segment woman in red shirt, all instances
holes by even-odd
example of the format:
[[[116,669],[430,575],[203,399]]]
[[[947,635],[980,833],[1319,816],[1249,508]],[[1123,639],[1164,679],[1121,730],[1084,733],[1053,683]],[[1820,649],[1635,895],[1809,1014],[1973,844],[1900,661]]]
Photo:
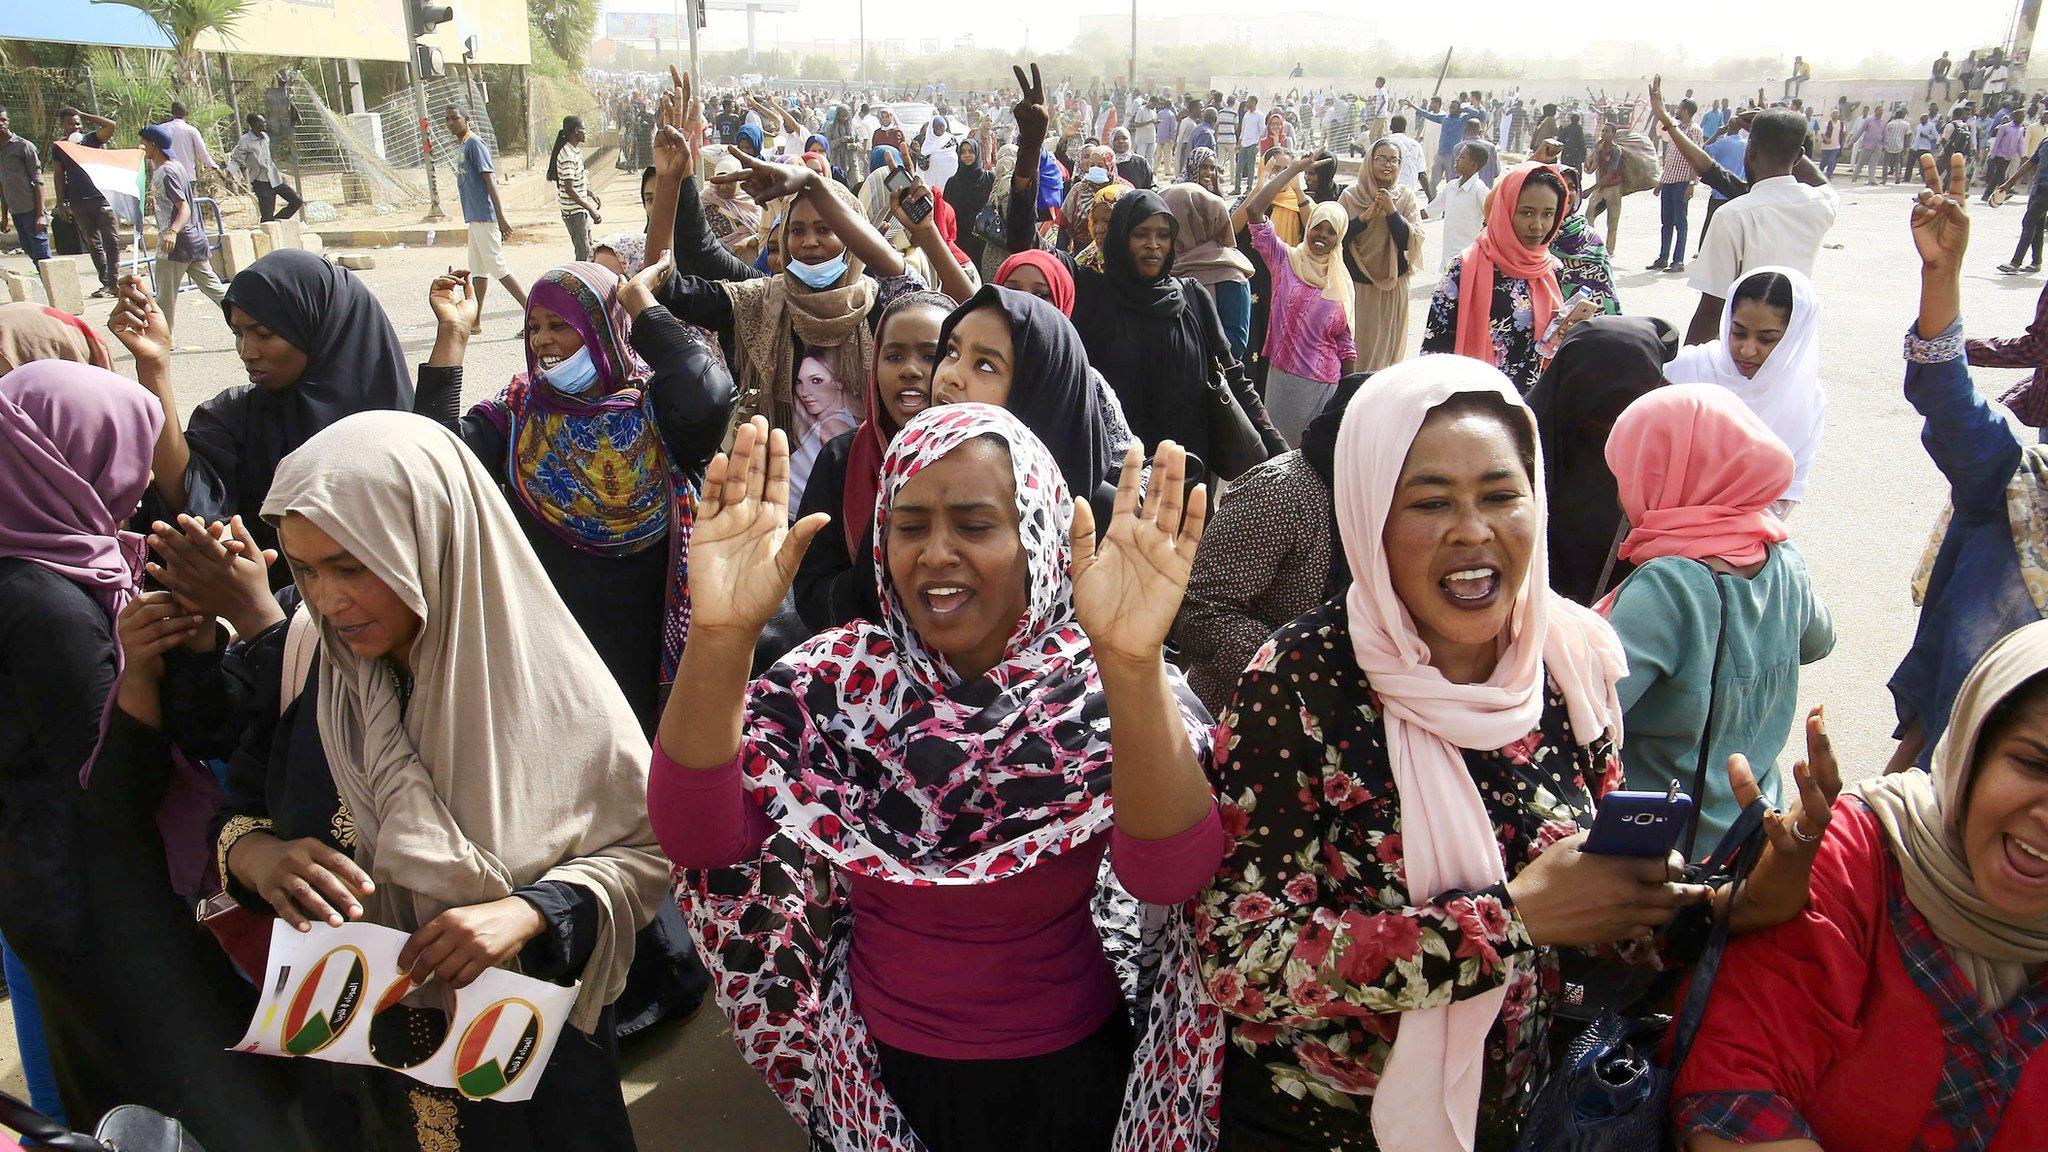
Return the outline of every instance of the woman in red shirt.
[[[1292,150],[1294,146],[1292,134],[1284,114],[1278,111],[1272,111],[1266,119],[1266,132],[1259,142],[1259,155],[1265,156],[1276,148]]]
[[[1986,652],[1964,682],[1928,775],[1911,768],[1865,783],[1839,802],[1812,872],[1810,905],[1802,917],[1730,944],[1702,1028],[1674,1087],[1674,1124],[1689,1152],[1763,1147],[1782,1152],[1852,1149],[1868,1152],[1967,1148],[2003,1152],[2048,1148],[2048,1059],[2035,1059],[2048,1044],[2048,671],[2048,620],[2012,632]],[[1922,162],[1929,185],[1913,213],[1913,235],[1923,261],[1922,310],[1906,345],[1909,360],[1960,342],[1958,273],[1968,233],[1960,164],[1945,195],[1934,190],[1932,161]]]

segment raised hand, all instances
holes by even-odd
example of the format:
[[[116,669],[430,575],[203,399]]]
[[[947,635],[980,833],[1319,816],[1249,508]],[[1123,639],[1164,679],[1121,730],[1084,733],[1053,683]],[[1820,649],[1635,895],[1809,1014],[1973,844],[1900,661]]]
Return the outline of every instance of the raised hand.
[[[735,149],[730,153],[742,166],[742,171],[712,178],[715,184],[741,187],[755,203],[765,205],[773,200],[801,192],[816,175],[804,165],[783,165],[755,158]]]
[[[1842,790],[1841,774],[1825,727],[1824,710],[1817,706],[1808,715],[1805,728],[1807,757],[1793,765],[1797,795],[1785,810],[1774,810],[1766,819],[1767,846],[1745,885],[1732,927],[1743,932],[1782,923],[1799,914],[1807,905],[1812,865],[1831,821],[1833,804]],[[1727,771],[1737,804],[1744,807],[1761,795],[1745,756],[1731,755]]]
[[[473,293],[470,272],[465,269],[450,269],[446,274],[437,277],[431,282],[428,295],[430,309],[439,327],[466,334],[475,331],[480,321],[480,304]]]
[[[229,522],[208,524],[198,517],[180,514],[175,525],[161,521],[152,524],[148,544],[161,561],[145,564],[146,571],[192,610],[222,618],[241,636],[252,636],[285,618],[270,591],[267,573],[277,554],[259,547],[238,515]]]
[[[1077,616],[1089,637],[1098,660],[1157,661],[1180,606],[1207,518],[1207,488],[1199,485],[1190,496],[1183,497],[1187,452],[1169,439],[1158,446],[1141,504],[1142,451],[1131,445],[1123,463],[1109,529],[1099,545],[1096,540],[1093,513],[1084,495],[1076,497],[1071,532],[1073,594]]]
[[[1020,139],[1034,138],[1042,141],[1051,124],[1051,115],[1045,99],[1045,90],[1038,65],[1034,62],[1030,66],[1028,79],[1022,66],[1012,65],[1020,91],[1020,98],[1013,107],[1013,115],[1016,121]]]
[[[716,456],[708,468],[690,541],[688,563],[693,633],[725,631],[754,639],[773,617],[790,587],[809,542],[831,517],[818,512],[792,526],[789,522],[789,449],[785,432],[770,431],[765,416],[756,416],[738,429],[731,453]]]
[[[657,302],[659,291],[666,285],[674,270],[673,250],[665,250],[659,259],[646,266],[626,282],[619,290],[619,301],[631,319],[637,319],[644,310]]]
[[[1925,267],[1959,269],[1968,244],[1969,222],[1967,211],[1968,180],[1964,157],[1959,154],[1950,156],[1946,190],[1940,179],[1933,154],[1924,152],[1920,158],[1920,172],[1925,188],[1918,193],[1911,215],[1910,227],[1915,246]]]
[[[167,363],[174,348],[170,327],[167,319],[141,276],[131,274],[120,277],[116,305],[108,320],[109,330],[139,362]]]
[[[694,96],[694,79],[671,64],[670,71],[673,89],[659,97],[654,138],[654,164],[659,178],[678,181],[695,173],[702,136],[692,130],[692,124],[702,127],[701,107]]]

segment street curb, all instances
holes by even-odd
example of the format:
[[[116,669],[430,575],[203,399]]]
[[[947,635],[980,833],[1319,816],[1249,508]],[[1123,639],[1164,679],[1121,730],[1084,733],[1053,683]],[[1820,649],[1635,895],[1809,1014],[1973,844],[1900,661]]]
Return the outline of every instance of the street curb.
[[[453,226],[426,226],[380,229],[306,229],[310,234],[318,235],[328,248],[382,248],[403,245],[409,247],[464,247],[467,243],[467,229],[459,222]]]

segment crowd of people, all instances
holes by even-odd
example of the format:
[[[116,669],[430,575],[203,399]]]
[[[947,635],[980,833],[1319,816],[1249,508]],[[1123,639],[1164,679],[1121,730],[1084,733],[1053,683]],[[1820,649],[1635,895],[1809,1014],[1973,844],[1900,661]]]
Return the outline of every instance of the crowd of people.
[[[645,229],[605,235],[576,117],[562,123],[547,166],[575,258],[522,285],[510,272],[491,154],[452,107],[469,262],[427,286],[433,346],[411,366],[383,304],[347,269],[281,250],[212,285],[186,256],[179,134],[146,127],[168,246],[155,284],[120,276],[107,331],[35,304],[0,305],[0,928],[39,1101],[81,1127],[126,1101],[176,1114],[208,1150],[631,1149],[618,1039],[709,999],[812,1145],[853,1151],[1518,1149],[1565,1087],[1595,1004],[1638,1014],[1687,1003],[1671,1089],[1641,1116],[1689,1151],[2048,1147],[2048,764],[2048,459],[1974,390],[1969,364],[2042,368],[2005,403],[2028,424],[2048,420],[2048,320],[2021,338],[1965,340],[1961,296],[1973,157],[1944,139],[1915,159],[1919,312],[1904,337],[1904,388],[1952,498],[1914,582],[1920,624],[1893,679],[1899,746],[1883,773],[1845,789],[1821,709],[1798,715],[1799,675],[1834,648],[1835,622],[1793,536],[1827,424],[1814,261],[1838,211],[1830,136],[1796,94],[1732,109],[1646,95],[1562,106],[1470,93],[1418,105],[1372,91],[1277,102],[1048,87],[1033,64],[1009,94],[969,93],[911,125],[888,106],[669,84],[624,92],[605,112],[639,165]],[[239,948],[277,919],[300,932],[362,920],[400,930],[413,985],[456,993],[494,966],[577,987],[565,1033],[524,1103],[482,1101],[381,1068],[230,1053],[257,997]],[[1692,185],[1713,188],[1685,327],[1629,310],[1592,215],[1657,187],[1667,273],[1685,269]],[[185,275],[219,301],[248,377],[181,415],[171,307]],[[465,411],[463,365],[494,279],[522,308],[525,368]],[[1664,804],[1666,839],[1644,850],[1602,842],[1603,814]],[[2038,237],[2048,158],[1997,169],[2000,188],[2034,178],[2025,225]],[[1408,347],[1410,290],[1434,282],[1419,348]],[[1445,267],[1420,269],[1426,227],[1445,229]]]

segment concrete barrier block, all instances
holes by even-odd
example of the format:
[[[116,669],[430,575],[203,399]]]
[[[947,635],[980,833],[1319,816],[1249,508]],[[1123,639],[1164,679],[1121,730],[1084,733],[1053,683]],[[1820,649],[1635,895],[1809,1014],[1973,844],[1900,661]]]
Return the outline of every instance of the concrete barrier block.
[[[85,299],[79,267],[79,257],[56,257],[38,262],[38,269],[50,306],[77,315],[83,315]]]
[[[266,224],[249,232],[252,247],[255,257],[259,259],[274,250],[276,246],[275,241],[277,233],[272,230],[272,225]]]
[[[216,254],[220,263],[219,270],[223,278],[230,279],[258,259],[252,234],[246,230],[231,230],[226,233]]]
[[[302,221],[299,217],[295,216],[286,220],[270,222],[280,227],[282,234],[282,242],[275,245],[277,247],[304,248],[304,233]]]
[[[336,261],[341,267],[357,271],[361,271],[373,269],[377,266],[375,257],[368,253],[343,255],[339,257]]]
[[[28,278],[17,272],[10,270],[0,270],[0,285],[3,285],[9,302],[28,302],[31,298]]]
[[[318,233],[304,233],[298,244],[300,248],[313,254],[320,255],[324,254],[324,241]]]

